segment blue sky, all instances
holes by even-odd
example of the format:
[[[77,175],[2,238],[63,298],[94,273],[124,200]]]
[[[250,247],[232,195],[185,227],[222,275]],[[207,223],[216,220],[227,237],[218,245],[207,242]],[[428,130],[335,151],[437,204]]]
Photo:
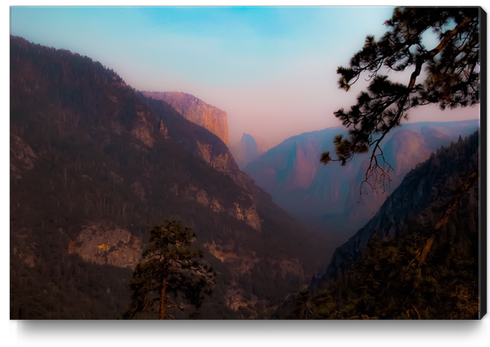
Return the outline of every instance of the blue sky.
[[[383,22],[391,16],[393,7],[284,7],[11,7],[10,33],[39,44],[66,49],[88,56],[115,70],[129,85],[140,90],[187,92],[228,112],[230,143],[238,142],[243,132],[261,135],[273,146],[288,137],[303,132],[339,125],[332,113],[341,107],[349,107],[362,87],[362,83],[347,94],[337,88],[336,67],[347,64],[351,56],[362,47],[365,36],[371,34],[379,37],[386,31]],[[474,109],[443,116],[448,120],[479,117]],[[433,110],[437,115],[434,120],[441,120],[441,114]],[[415,111],[412,121],[419,120]]]

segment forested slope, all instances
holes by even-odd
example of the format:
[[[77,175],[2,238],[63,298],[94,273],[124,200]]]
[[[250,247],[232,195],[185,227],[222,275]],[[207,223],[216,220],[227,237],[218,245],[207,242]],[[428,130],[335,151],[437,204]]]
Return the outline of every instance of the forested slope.
[[[269,196],[238,170],[232,158],[223,159],[228,150],[221,140],[206,130],[187,121],[167,105],[162,104],[164,115],[156,115],[116,73],[84,56],[29,43],[21,38],[11,37],[10,93],[11,253],[11,318],[32,319],[55,318],[115,318],[126,309],[129,298],[127,283],[148,237],[149,227],[166,219],[180,220],[197,234],[196,244],[205,251],[205,260],[217,270],[218,276],[214,292],[197,314],[191,307],[178,317],[221,318],[246,318],[265,317],[281,298],[295,290],[313,273],[315,256],[305,230],[272,202]],[[215,143],[213,155],[206,157],[209,143]],[[237,171],[234,177],[228,169]]]
[[[467,319],[480,317],[479,306],[479,234],[482,230],[479,219],[479,133],[469,137],[440,150],[409,173],[401,184],[387,200],[373,219],[347,242],[336,250],[326,274],[313,281],[309,291],[305,289],[296,295],[294,306],[289,309],[290,317],[302,318],[357,319]]]

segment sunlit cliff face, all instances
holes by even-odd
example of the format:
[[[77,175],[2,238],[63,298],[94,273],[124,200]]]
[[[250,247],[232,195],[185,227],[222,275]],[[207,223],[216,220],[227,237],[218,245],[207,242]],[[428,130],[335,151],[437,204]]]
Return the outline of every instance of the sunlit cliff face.
[[[171,105],[175,110],[187,119],[192,122],[203,127],[219,137],[225,144],[228,144],[228,132],[227,113],[219,108],[212,106],[192,95],[180,92],[142,92],[145,96],[164,101]]]

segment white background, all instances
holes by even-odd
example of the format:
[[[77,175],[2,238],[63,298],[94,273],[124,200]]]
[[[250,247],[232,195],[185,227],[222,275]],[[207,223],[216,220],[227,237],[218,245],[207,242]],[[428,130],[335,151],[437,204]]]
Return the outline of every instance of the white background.
[[[2,85],[2,104],[0,160],[2,214],[1,265],[2,269],[0,339],[2,345],[15,346],[109,346],[222,346],[349,346],[353,345],[368,346],[381,346],[394,345],[398,347],[439,345],[450,346],[487,346],[490,341],[490,317],[486,317],[481,321],[389,321],[385,322],[369,321],[205,321],[164,322],[90,321],[9,321],[9,145],[9,56],[8,52],[9,40],[7,33],[9,29],[9,5],[67,5],[66,1],[45,2],[41,1],[14,2],[3,3],[1,8],[2,44]],[[377,1],[364,2],[347,1],[332,3],[316,1],[308,1],[300,5],[398,5],[483,6],[487,13],[490,8],[481,1],[476,2],[446,1],[413,1],[407,2]],[[140,3],[122,0],[101,2],[89,1],[73,3],[77,5],[234,5],[229,1],[195,1],[191,2],[147,1]],[[299,5],[291,2],[269,0],[264,3],[257,1],[239,1],[239,5]]]

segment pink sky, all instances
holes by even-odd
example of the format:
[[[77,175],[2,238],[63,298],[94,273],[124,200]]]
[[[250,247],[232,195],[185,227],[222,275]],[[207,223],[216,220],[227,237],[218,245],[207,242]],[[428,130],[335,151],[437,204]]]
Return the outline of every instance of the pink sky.
[[[239,141],[243,133],[257,134],[273,146],[293,135],[340,125],[332,113],[343,107],[347,109],[355,102],[357,94],[366,84],[362,81],[349,92],[337,89],[337,66],[346,66],[353,54],[362,48],[366,35],[373,35],[378,39],[386,30],[383,22],[391,16],[394,7],[359,6],[345,7],[214,7],[11,7],[10,33],[40,44],[68,50],[87,56],[114,70],[130,85],[138,90],[187,92],[227,112],[229,128],[229,145]],[[434,106],[412,111],[411,122],[473,119],[479,117],[478,108],[439,112]],[[397,77],[403,82],[408,78],[402,75]]]

